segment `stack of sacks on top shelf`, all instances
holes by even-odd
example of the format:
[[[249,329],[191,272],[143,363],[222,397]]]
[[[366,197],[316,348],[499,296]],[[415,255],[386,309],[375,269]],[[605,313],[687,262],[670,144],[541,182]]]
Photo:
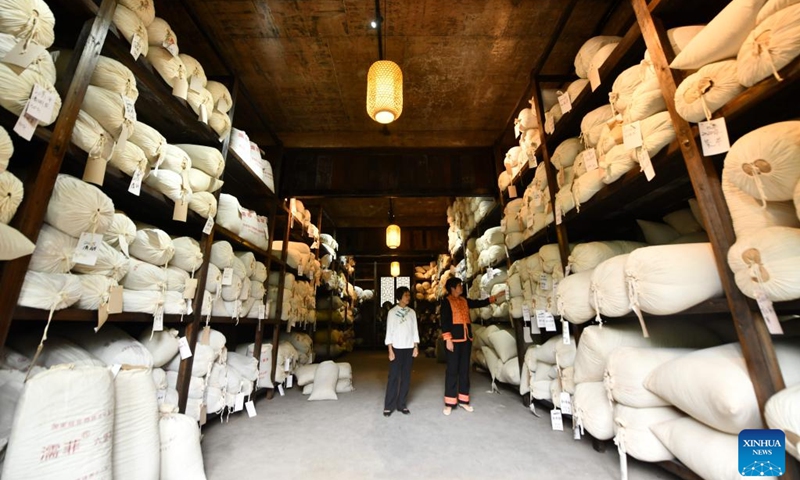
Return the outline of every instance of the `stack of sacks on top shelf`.
[[[455,201],[448,209],[447,213],[450,230],[449,237],[449,249],[452,254],[460,247],[463,246],[463,240],[467,238],[472,232],[476,226],[491,210],[495,204],[495,200],[489,197],[458,197]]]
[[[314,357],[317,358],[319,357],[328,358],[328,349],[330,346],[330,358],[336,358],[345,353],[353,350],[354,343],[354,331],[350,329],[344,331],[334,328],[329,333],[327,329],[317,329],[314,335]]]
[[[800,298],[800,290],[793,274],[798,263],[798,242],[800,238],[800,173],[797,160],[800,150],[800,121],[786,121],[765,126],[748,133],[735,142],[725,159],[722,175],[722,187],[731,215],[737,240],[728,253],[728,263],[734,274],[739,289],[750,298],[756,298],[760,290],[770,301],[786,301]]]
[[[505,248],[505,235],[501,227],[494,227],[487,230],[476,242],[477,251],[479,252],[478,263],[479,268],[484,268],[499,264],[502,260],[506,258]]]
[[[575,358],[574,367],[575,396],[573,403],[573,411],[576,424],[600,440],[610,440],[614,435],[613,410],[603,383],[604,375],[610,355],[620,347],[659,347],[704,348],[722,343],[719,336],[711,330],[696,322],[679,319],[670,319],[663,321],[653,321],[649,327],[650,336],[646,339],[637,325],[628,323],[619,325],[589,326],[583,330]]]
[[[432,302],[436,300],[436,291],[439,283],[437,263],[432,261],[429,265],[415,267],[415,272],[414,276],[415,284],[415,298],[418,300],[426,300]]]
[[[337,258],[338,244],[334,237],[328,234],[319,234],[319,241],[321,248],[322,246],[321,255],[326,256],[329,258],[323,261],[323,267],[328,268],[331,262]]]
[[[651,392],[688,415],[655,425],[650,429],[672,454],[703,478],[733,478],[739,474],[736,469],[738,435],[742,430],[767,428],[762,420],[752,382],[739,343],[732,343],[697,351],[671,360],[658,366],[644,381],[644,386]],[[800,361],[800,344],[795,338],[774,341],[775,352],[785,383],[789,388],[800,385],[800,375],[795,367]],[[787,444],[794,439],[787,436]],[[702,457],[697,451],[703,448]]]
[[[488,371],[492,378],[493,390],[496,389],[495,382],[500,382],[521,387],[520,372],[516,340],[513,329],[501,329],[494,325],[487,327],[476,325],[472,327],[474,339],[472,357],[474,362]],[[482,354],[477,354],[475,350],[480,350]]]
[[[286,261],[288,266],[298,270],[298,276],[303,276],[307,278],[316,278],[321,269],[320,263],[315,257],[310,248],[306,243],[290,241],[287,248],[287,257]],[[283,241],[277,240],[272,242],[272,253],[279,258],[281,258],[283,247]]]
[[[41,1],[30,2],[10,1],[3,6],[3,21],[0,21],[0,58],[5,59],[0,64],[0,83],[4,87],[0,93],[0,106],[18,116],[22,114],[36,84],[54,96],[54,106],[51,118],[38,121],[43,125],[49,125],[55,121],[61,107],[61,99],[54,86],[56,79],[56,69],[49,53],[45,49],[53,45],[55,19],[52,12],[45,2]],[[40,54],[24,67],[12,64],[6,56],[20,42],[26,43],[24,51],[27,52],[38,46],[43,47]]]
[[[57,178],[44,219],[45,223],[39,235],[18,301],[21,306],[47,310],[59,310],[78,304],[80,308],[98,309],[101,303],[107,302],[110,289],[117,286],[117,282],[128,272],[128,259],[108,243],[101,241],[97,246],[95,266],[77,265],[72,259],[78,245],[78,238],[84,233],[107,234],[115,219],[113,202],[99,189],[74,177],[61,174]],[[71,270],[87,275],[70,275]]]
[[[260,149],[257,144],[251,141],[245,132],[234,128],[232,131],[231,142],[231,147],[234,151],[241,159],[265,184],[270,190],[274,192],[274,181],[272,168],[270,162],[262,158]]]
[[[323,362],[322,364],[312,364],[301,367],[296,372],[298,385],[304,387],[302,393],[305,395],[310,395],[309,400],[338,400],[337,394],[342,393],[348,393],[355,390],[352,380],[352,366],[348,363]]]
[[[535,158],[535,154],[541,143],[541,135],[539,130],[538,119],[535,109],[535,96],[528,101],[531,106],[520,111],[514,125],[518,127],[520,133],[519,140],[519,149],[516,156],[516,165],[512,165],[517,170],[512,172],[512,179],[526,163],[530,164],[531,160]],[[506,159],[509,160],[508,154]],[[508,163],[505,167],[508,168]]]
[[[575,340],[570,336],[570,344],[564,344],[563,339],[560,335],[551,338],[542,345],[531,345],[526,351],[523,369],[522,377],[527,378],[529,383],[528,388],[533,399],[550,401],[556,406],[560,405],[560,392],[575,393],[575,384],[573,380],[574,370],[573,366],[576,353]]]
[[[578,80],[571,82],[563,92],[559,91],[556,93],[559,95],[567,95],[569,98],[571,103],[574,103],[578,97],[589,84],[588,79],[578,79]],[[546,133],[552,133],[553,130],[548,130],[548,124],[552,118],[553,127],[562,118],[563,113],[559,102],[555,102],[550,109],[547,110],[545,114],[546,123],[545,128]]]
[[[708,239],[696,199],[689,199],[690,208],[678,210],[663,217],[663,223],[641,220],[636,220],[643,233],[646,242],[651,245],[677,244],[707,242]]]
[[[542,163],[537,166],[533,181],[530,183],[523,194],[522,203],[519,214],[519,219],[524,227],[522,234],[522,238],[528,238],[544,228],[555,220],[554,212],[550,196],[550,187],[548,183],[545,165],[546,164]],[[511,249],[514,242],[507,237],[506,243]],[[513,236],[512,239],[516,240]]]
[[[227,229],[264,250],[268,250],[269,245],[268,230],[268,221],[267,217],[261,216],[254,211],[241,207],[236,197],[222,192],[219,197],[219,202],[217,210],[216,222],[222,227]]]
[[[34,244],[17,230],[7,225],[15,215],[19,205],[23,201],[24,189],[21,181],[6,169],[14,150],[12,141],[5,129],[0,126],[0,195],[4,200],[0,207],[0,246],[0,260],[10,260],[31,254],[34,250]]]

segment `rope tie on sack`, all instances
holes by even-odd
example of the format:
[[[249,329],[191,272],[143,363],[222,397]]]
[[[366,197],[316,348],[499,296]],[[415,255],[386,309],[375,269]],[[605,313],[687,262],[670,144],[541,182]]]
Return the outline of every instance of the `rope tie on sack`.
[[[66,300],[66,295],[62,290],[58,295],[57,299],[53,301],[50,307],[48,317],[42,337],[37,347],[36,352],[26,373],[25,381],[27,381],[43,349],[44,343],[47,339],[47,336],[54,312],[59,304]]]
[[[571,192],[576,208],[576,212],[580,214],[580,210],[581,204],[579,198],[576,191],[577,184],[573,183]]]
[[[771,30],[766,30],[753,40],[753,53],[755,56],[760,58],[762,54],[766,54],[766,58],[771,68],[774,77],[779,81],[783,81],[783,78],[779,74],[772,57],[772,49],[768,46],[771,39]]]
[[[764,282],[763,277],[761,273],[762,265],[759,258],[757,261],[753,261],[749,262],[748,268],[752,279],[753,277],[757,282],[759,287],[766,297],[767,290],[764,286]]]
[[[608,369],[604,369],[604,374],[603,381],[609,403],[613,409],[614,401],[613,395],[612,390],[614,386],[614,382],[613,378],[609,373]]]
[[[596,285],[592,284],[590,288],[591,289],[595,305],[595,319],[598,323],[598,324],[602,325],[602,319],[600,315],[600,297],[598,293],[598,289]]]
[[[23,28],[23,33],[22,37],[26,39],[22,50],[26,52],[31,42],[38,32],[40,21],[39,17],[40,15],[37,9],[33,9],[30,16],[26,22]]]
[[[96,232],[98,225],[100,217],[100,210],[99,208],[95,209],[95,210],[90,217],[90,221],[91,229],[90,233],[93,235],[97,233]]]
[[[743,163],[742,168],[745,173],[752,178],[760,197],[762,211],[767,208],[767,197],[761,177],[763,173],[768,173],[771,169],[768,163],[766,172],[763,171],[759,166],[759,162],[764,162],[761,160],[757,160],[753,162],[744,164]]]
[[[649,333],[647,329],[639,303],[638,286],[638,279],[632,276],[628,275],[627,281],[628,291],[628,295],[630,302],[630,307],[636,315],[640,323],[644,337],[649,339]]]
[[[621,480],[628,480],[627,455],[625,444],[625,428],[622,424],[618,424],[617,433],[614,438],[614,443],[617,447],[619,455],[620,460],[620,464]]]

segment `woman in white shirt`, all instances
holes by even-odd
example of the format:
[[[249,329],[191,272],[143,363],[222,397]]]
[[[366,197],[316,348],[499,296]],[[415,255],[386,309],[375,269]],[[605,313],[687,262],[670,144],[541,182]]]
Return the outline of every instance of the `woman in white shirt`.
[[[414,310],[408,307],[411,297],[409,288],[405,287],[396,288],[395,297],[397,304],[387,313],[387,330],[385,340],[388,350],[390,366],[383,413],[386,417],[390,416],[395,409],[400,411],[404,414],[410,414],[406,404],[410,383],[412,359],[418,355],[419,337],[416,314]]]

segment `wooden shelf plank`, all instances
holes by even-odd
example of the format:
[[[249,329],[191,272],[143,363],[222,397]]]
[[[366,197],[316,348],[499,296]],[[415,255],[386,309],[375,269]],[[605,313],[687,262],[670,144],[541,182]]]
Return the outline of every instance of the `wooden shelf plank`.
[[[92,310],[83,310],[75,308],[68,308],[54,312],[53,321],[84,322],[97,322],[97,312]],[[109,315],[107,323],[153,323],[153,315],[148,313],[124,312],[122,313]],[[25,307],[18,307],[15,312],[14,321],[46,321],[50,311]],[[184,315],[182,320],[181,315],[165,314],[164,319],[165,324],[190,324],[194,315]],[[236,320],[229,317],[211,316],[210,324],[235,324]],[[257,319],[244,317],[239,320],[238,325],[255,325],[258,321]]]

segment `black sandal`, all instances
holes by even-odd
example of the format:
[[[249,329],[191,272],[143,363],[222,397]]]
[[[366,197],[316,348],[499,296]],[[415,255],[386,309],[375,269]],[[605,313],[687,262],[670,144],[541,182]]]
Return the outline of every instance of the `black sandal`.
[[[389,417],[393,412],[392,410],[385,410],[384,409],[383,414],[385,417]]]
[[[402,412],[405,416],[406,415],[410,414],[410,410],[407,408],[405,408],[401,410],[401,414]]]

